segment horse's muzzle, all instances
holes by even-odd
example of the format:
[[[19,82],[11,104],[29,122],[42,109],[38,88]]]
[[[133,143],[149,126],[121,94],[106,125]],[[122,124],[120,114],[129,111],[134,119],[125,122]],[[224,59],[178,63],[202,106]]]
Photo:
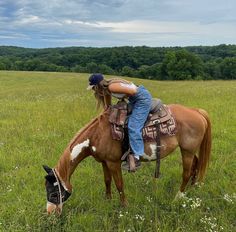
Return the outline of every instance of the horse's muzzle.
[[[47,213],[48,215],[52,214],[61,215],[62,211],[62,207],[63,205],[61,204],[57,205],[50,202],[47,202]]]

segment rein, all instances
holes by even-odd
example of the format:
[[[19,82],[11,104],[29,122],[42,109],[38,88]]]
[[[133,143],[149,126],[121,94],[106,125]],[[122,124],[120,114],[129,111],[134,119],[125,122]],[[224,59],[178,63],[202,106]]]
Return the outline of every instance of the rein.
[[[58,186],[59,194],[59,200],[60,198],[59,202],[61,206],[62,204],[62,194],[60,184],[61,186],[61,184],[57,176],[55,169],[53,168],[52,170],[56,179],[56,182]]]

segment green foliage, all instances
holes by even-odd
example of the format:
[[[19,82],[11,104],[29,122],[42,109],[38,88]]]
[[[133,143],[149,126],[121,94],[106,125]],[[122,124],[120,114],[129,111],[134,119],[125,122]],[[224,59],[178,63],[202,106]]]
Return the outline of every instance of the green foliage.
[[[138,47],[129,47],[95,48],[77,47],[59,48],[33,49],[14,47],[0,46],[0,70],[44,71],[52,71],[89,73],[98,72],[113,75],[119,75],[135,77],[140,77],[146,79],[171,80],[181,80],[236,79],[234,68],[234,61],[230,59],[235,59],[236,55],[236,45],[221,45],[217,46],[199,46],[191,47],[153,48],[144,46]]]
[[[101,165],[92,158],[85,159],[75,171],[72,177],[73,194],[66,204],[60,217],[46,215],[46,199],[44,181],[45,172],[42,168],[43,164],[55,166],[61,154],[74,135],[93,118],[99,113],[95,111],[95,103],[93,94],[86,89],[89,74],[67,73],[13,72],[6,72],[0,71],[0,106],[1,110],[0,125],[0,198],[1,202],[0,213],[0,231],[87,231],[157,231],[166,232],[175,231],[192,232],[205,231],[235,231],[236,194],[235,190],[236,150],[235,136],[236,132],[236,110],[235,106],[236,92],[236,81],[192,81],[164,82],[140,79],[129,79],[140,85],[142,84],[148,88],[154,97],[160,97],[165,104],[178,103],[193,107],[203,108],[207,110],[212,122],[212,137],[213,141],[212,156],[204,185],[194,186],[188,186],[186,198],[174,203],[173,200],[180,186],[182,172],[181,157],[179,150],[161,161],[161,169],[162,177],[157,180],[153,179],[155,162],[143,163],[141,169],[134,174],[124,173],[125,191],[129,204],[126,209],[119,206],[119,195],[114,185],[112,187],[113,199],[109,201],[104,199],[105,188]]]
[[[203,63],[201,59],[197,56],[185,50],[179,50],[181,51],[173,52],[168,52],[165,57],[162,64],[161,69],[163,79],[170,80],[193,80],[202,75],[203,65]]]
[[[226,78],[223,77],[227,77],[226,79],[235,79],[236,75],[236,58],[225,58],[222,62],[220,67],[221,69],[221,76],[222,74],[221,78],[224,79]]]

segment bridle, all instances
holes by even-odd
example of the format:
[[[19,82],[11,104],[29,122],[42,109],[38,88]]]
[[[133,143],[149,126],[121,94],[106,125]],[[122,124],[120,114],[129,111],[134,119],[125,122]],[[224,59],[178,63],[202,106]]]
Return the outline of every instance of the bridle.
[[[52,171],[55,177],[56,181],[53,185],[54,187],[58,186],[58,189],[50,193],[49,192],[48,199],[47,199],[49,203],[54,204],[58,204],[62,205],[63,201],[64,202],[70,197],[71,193],[66,190],[63,186],[56,173],[55,169],[52,169]]]
[[[59,202],[61,206],[62,203],[62,196],[61,187],[61,183],[60,183],[54,168],[52,170],[54,175],[56,179],[56,182],[58,186],[59,194]]]

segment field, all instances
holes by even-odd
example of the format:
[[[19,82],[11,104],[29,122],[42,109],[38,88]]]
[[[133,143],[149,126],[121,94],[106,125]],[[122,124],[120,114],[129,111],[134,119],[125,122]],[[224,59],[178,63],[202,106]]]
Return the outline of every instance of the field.
[[[211,161],[204,183],[194,187],[188,186],[185,198],[177,202],[172,202],[180,186],[182,170],[180,153],[177,151],[161,161],[161,168],[162,178],[157,180],[153,179],[155,163],[145,163],[139,171],[134,174],[124,173],[125,191],[129,204],[128,208],[122,208],[119,204],[118,194],[113,184],[113,199],[109,201],[104,198],[104,185],[101,165],[91,158],[84,160],[78,167],[72,178],[73,194],[64,207],[60,217],[46,215],[46,195],[44,185],[45,171],[41,168],[44,163],[53,168],[67,144],[77,131],[98,114],[95,109],[95,103],[92,93],[86,90],[88,74],[29,72],[9,72],[1,71],[0,76],[0,204],[0,231],[127,231],[158,231],[162,232],[183,231],[236,231],[236,100],[236,81],[206,81],[164,82],[136,79],[132,80],[137,84],[143,84],[150,90],[154,97],[160,98],[166,103],[178,103],[193,107],[205,108],[211,116],[213,145]]]

